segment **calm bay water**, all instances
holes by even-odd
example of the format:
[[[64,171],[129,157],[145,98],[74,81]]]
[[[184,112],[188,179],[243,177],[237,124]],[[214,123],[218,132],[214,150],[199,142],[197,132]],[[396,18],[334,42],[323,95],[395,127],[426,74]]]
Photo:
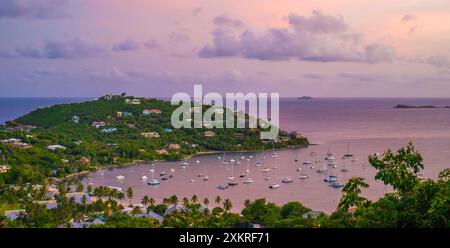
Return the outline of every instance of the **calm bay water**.
[[[249,162],[250,176],[255,182],[249,185],[244,185],[239,177],[247,168],[247,160],[242,160],[241,165],[234,165],[234,175],[240,184],[225,190],[215,188],[221,184],[226,184],[231,173],[230,166],[222,164],[214,155],[196,157],[189,160],[190,166],[184,170],[180,166],[180,162],[157,162],[155,168],[155,177],[159,179],[159,173],[165,170],[168,174],[171,168],[176,170],[171,179],[164,181],[158,186],[149,186],[140,177],[145,175],[151,178],[150,165],[138,165],[120,169],[102,170],[91,174],[85,181],[97,186],[101,185],[121,187],[125,190],[129,186],[133,187],[135,194],[135,203],[139,203],[144,195],[149,195],[158,201],[175,193],[180,199],[185,196],[190,197],[195,193],[201,199],[208,197],[212,203],[216,195],[231,199],[234,205],[233,210],[238,212],[242,209],[244,200],[264,197],[279,204],[289,201],[296,200],[313,209],[331,212],[336,208],[340,195],[340,190],[329,187],[323,180],[325,175],[316,172],[317,168],[322,168],[325,163],[323,158],[329,149],[336,158],[337,169],[329,168],[331,173],[337,175],[340,182],[345,183],[350,177],[365,177],[371,188],[364,191],[364,196],[374,200],[391,189],[374,180],[375,171],[367,163],[367,156],[376,152],[381,153],[389,148],[396,150],[411,141],[423,155],[425,163],[424,177],[436,178],[439,172],[445,168],[450,168],[450,109],[393,109],[398,104],[450,106],[450,99],[374,98],[347,99],[343,98],[324,98],[311,100],[282,99],[280,103],[280,124],[283,129],[299,131],[309,138],[310,142],[316,144],[302,149],[290,149],[278,151],[279,158],[270,158],[271,151],[266,151],[262,166],[256,167],[256,153],[239,154],[227,154],[228,159],[243,156],[254,156]],[[70,101],[79,101],[83,99],[69,99],[17,100],[0,98],[0,122],[30,111],[38,106]],[[342,155],[346,153],[349,143],[351,152],[357,161],[341,160]],[[312,167],[301,163],[307,160],[321,160]],[[206,170],[209,180],[205,182],[198,175]],[[274,182],[281,184],[280,188],[272,190],[267,187]],[[284,184],[280,181],[285,177],[293,178],[293,183]],[[298,179],[301,173],[307,173],[309,178],[305,180]],[[119,181],[115,178],[119,175],[125,176],[125,180]],[[272,170],[264,173],[260,170],[267,167]],[[340,172],[343,167],[347,168],[349,172]],[[312,156],[312,150],[318,155]]]

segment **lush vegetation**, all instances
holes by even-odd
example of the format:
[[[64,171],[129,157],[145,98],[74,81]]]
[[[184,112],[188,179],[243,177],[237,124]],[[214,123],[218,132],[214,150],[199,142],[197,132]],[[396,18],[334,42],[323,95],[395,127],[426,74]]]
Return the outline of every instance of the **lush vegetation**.
[[[32,125],[37,127],[29,133],[0,130],[0,140],[14,138],[19,139],[32,146],[22,147],[0,143],[0,158],[4,158],[0,163],[11,165],[11,170],[7,173],[0,173],[0,187],[11,184],[20,185],[26,183],[44,183],[49,177],[62,178],[75,173],[95,170],[97,166],[108,165],[114,165],[118,166],[138,161],[169,160],[177,160],[189,155],[207,151],[238,150],[257,150],[265,147],[272,147],[272,143],[264,143],[259,139],[262,128],[251,129],[247,128],[189,128],[173,129],[171,123],[171,114],[178,106],[163,100],[139,98],[140,104],[131,104],[126,102],[134,99],[123,94],[119,96],[106,96],[89,102],[56,105],[51,107],[41,108],[6,124],[10,127],[21,125]],[[307,138],[287,139],[283,142],[274,143],[276,147],[284,147],[290,145],[301,145],[308,144]],[[140,134],[148,132],[157,132],[160,137],[156,138],[146,138]],[[144,109],[160,109],[161,113],[142,114]],[[93,121],[104,121],[106,126],[97,128],[92,126]],[[48,145],[60,145],[66,148],[53,151],[48,149]],[[215,137],[205,137],[204,132],[209,130],[215,131]],[[167,146],[173,143],[180,145],[180,149],[171,149]],[[117,128],[111,132],[101,132],[107,128]],[[157,152],[162,149],[167,150],[167,154]],[[73,122],[74,115],[80,119]],[[204,112],[211,106],[204,106]]]
[[[323,213],[312,215],[309,209],[297,202],[289,202],[281,206],[259,199],[252,201],[247,200],[241,214],[231,212],[232,202],[219,196],[214,199],[200,199],[195,195],[190,199],[179,199],[174,195],[157,204],[153,198],[146,196],[142,199],[140,208],[130,204],[134,194],[131,188],[124,193],[104,187],[83,189],[79,182],[72,185],[65,183],[58,184],[59,192],[56,198],[59,204],[56,209],[48,209],[35,201],[45,198],[43,190],[36,189],[30,186],[0,191],[0,201],[4,204],[19,204],[27,211],[16,220],[0,219],[0,226],[9,227],[46,227],[69,226],[74,222],[91,220],[101,217],[105,223],[89,226],[98,228],[121,227],[247,227],[254,223],[269,227],[390,227],[398,228],[407,227],[450,227],[450,169],[443,170],[436,180],[420,178],[420,172],[423,168],[423,159],[411,144],[395,152],[388,151],[382,156],[369,156],[369,163],[378,171],[375,178],[391,186],[395,190],[376,201],[370,201],[361,195],[362,189],[369,187],[362,178],[351,178],[343,189],[338,209],[329,216]],[[90,204],[85,201],[77,202],[66,195],[72,190],[85,191],[98,198]],[[164,221],[160,222],[150,217],[139,217],[141,213],[152,211],[164,217]],[[175,204],[181,206],[169,212],[165,211]],[[130,209],[125,213],[123,209],[126,204]]]

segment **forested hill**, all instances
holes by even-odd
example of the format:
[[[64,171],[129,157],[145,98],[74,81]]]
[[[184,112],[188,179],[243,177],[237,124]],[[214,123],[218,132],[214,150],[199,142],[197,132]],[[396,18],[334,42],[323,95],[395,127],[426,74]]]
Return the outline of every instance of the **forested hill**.
[[[89,169],[99,165],[123,164],[139,160],[149,161],[156,160],[177,160],[189,155],[207,151],[221,151],[254,150],[265,148],[272,148],[272,143],[263,142],[260,138],[261,128],[254,129],[246,128],[242,129],[214,128],[205,127],[201,128],[188,128],[174,129],[171,124],[172,111],[179,106],[174,106],[169,102],[156,99],[149,99],[109,95],[96,100],[79,103],[64,104],[38,109],[9,123],[5,129],[0,131],[0,152],[5,158],[5,162],[12,167],[11,171],[14,176],[11,180],[15,180],[19,177],[26,181],[40,177],[54,176],[59,177]],[[275,147],[308,144],[307,139],[298,135],[282,132],[280,142],[275,143]],[[8,177],[3,174],[0,178],[1,183],[3,177]],[[206,111],[207,105],[201,110]],[[34,126],[30,131],[29,125]]]

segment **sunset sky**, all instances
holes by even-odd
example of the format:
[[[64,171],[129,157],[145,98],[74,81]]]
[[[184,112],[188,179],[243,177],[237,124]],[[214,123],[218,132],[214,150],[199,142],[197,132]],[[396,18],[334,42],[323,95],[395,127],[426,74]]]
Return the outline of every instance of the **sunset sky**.
[[[282,97],[292,97],[306,95],[316,96],[361,97],[371,96],[384,97],[450,97],[450,0],[440,0],[239,0],[66,0],[0,0],[0,97],[39,96],[87,97],[124,92],[138,96],[170,96],[179,91],[192,92],[194,83],[201,83],[207,92],[279,92]]]

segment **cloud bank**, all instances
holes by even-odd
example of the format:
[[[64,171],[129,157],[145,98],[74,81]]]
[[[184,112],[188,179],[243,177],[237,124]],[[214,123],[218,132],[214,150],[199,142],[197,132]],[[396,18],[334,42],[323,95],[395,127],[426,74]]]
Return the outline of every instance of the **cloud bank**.
[[[75,59],[84,58],[101,57],[107,55],[107,50],[106,50],[92,41],[88,39],[84,38],[72,38],[74,39],[60,40],[45,40],[42,46],[30,45],[22,47],[16,49],[16,53],[23,57],[45,59]]]
[[[66,16],[69,2],[68,0],[0,0],[0,18],[30,18],[41,19],[58,18]]]
[[[242,27],[243,25],[237,25],[230,18],[216,17],[213,22],[216,28],[211,32],[213,39],[213,44],[203,46],[198,52],[198,56],[204,58],[227,57],[240,57],[249,59],[266,60],[286,60],[293,59],[305,61],[328,62],[363,62],[368,63],[391,62],[395,57],[395,49],[389,46],[377,43],[369,44],[365,44],[362,40],[361,34],[351,32],[341,16],[326,15],[319,11],[314,11],[311,16],[306,17],[291,13],[288,17],[288,22],[289,26],[286,28],[271,28],[262,33],[257,33],[247,27],[243,32],[239,31],[236,26]]]

